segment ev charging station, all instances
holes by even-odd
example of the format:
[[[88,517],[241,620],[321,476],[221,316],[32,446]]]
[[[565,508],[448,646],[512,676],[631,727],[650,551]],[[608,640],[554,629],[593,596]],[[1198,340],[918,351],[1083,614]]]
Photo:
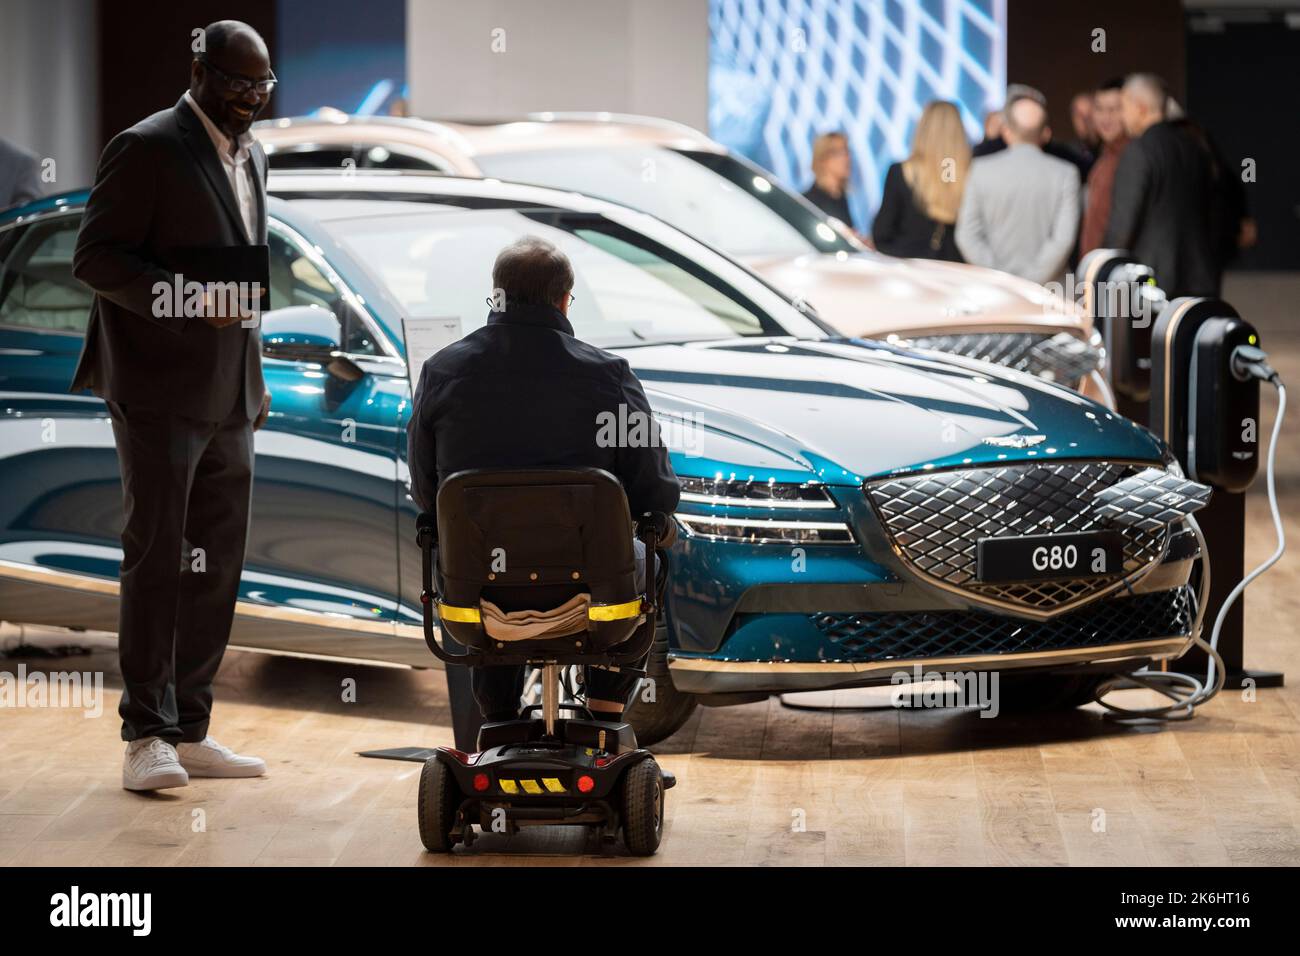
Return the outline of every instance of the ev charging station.
[[[1155,314],[1164,306],[1166,300],[1150,267],[1136,261],[1121,250],[1099,249],[1088,254],[1079,265],[1084,297],[1084,307],[1103,336],[1107,353],[1107,378],[1116,400],[1117,410],[1126,417],[1147,424],[1152,369],[1151,330]]]
[[[1184,297],[1167,302],[1151,270],[1120,250],[1095,250],[1080,263],[1085,307],[1102,333],[1108,354],[1107,374],[1121,414],[1147,425],[1167,443],[1188,478],[1214,488],[1209,504],[1196,515],[1207,547],[1210,584],[1203,620],[1217,622],[1217,648],[1225,669],[1225,686],[1239,687],[1248,678],[1259,687],[1282,686],[1283,673],[1245,670],[1242,586],[1280,557],[1282,545],[1272,559],[1247,577],[1244,566],[1245,492],[1258,474],[1262,439],[1259,434],[1260,380],[1269,381],[1280,389],[1279,423],[1284,410],[1285,390],[1260,349],[1258,332],[1227,303],[1219,299]],[[1208,665],[1207,654],[1194,647],[1184,659],[1198,670]],[[1270,466],[1269,495],[1276,525],[1277,507]],[[1267,446],[1272,463],[1278,428]]]

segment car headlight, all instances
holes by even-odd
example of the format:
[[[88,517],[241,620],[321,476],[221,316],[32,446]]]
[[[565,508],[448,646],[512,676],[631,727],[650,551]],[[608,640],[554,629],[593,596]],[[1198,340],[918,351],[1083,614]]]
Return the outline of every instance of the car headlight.
[[[843,522],[795,518],[771,518],[754,515],[742,516],[678,512],[675,517],[689,535],[754,544],[854,544],[854,538],[848,525]],[[812,510],[836,509],[836,504],[825,486],[815,482],[800,483],[764,482],[717,478],[681,477],[681,502],[729,509]]]
[[[678,513],[674,516],[690,535],[697,535],[724,540],[755,544],[854,544],[854,539],[848,525],[842,522],[825,522],[781,520],[752,517],[744,518]]]
[[[825,486],[815,482],[796,483],[766,482],[717,478],[679,477],[682,490],[681,500],[719,506],[830,509],[837,507]]]

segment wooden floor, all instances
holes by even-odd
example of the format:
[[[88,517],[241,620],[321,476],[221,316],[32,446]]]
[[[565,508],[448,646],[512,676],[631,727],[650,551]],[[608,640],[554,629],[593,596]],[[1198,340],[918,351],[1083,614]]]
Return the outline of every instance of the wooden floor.
[[[1092,708],[1050,717],[981,719],[971,712],[843,709],[833,713],[786,709],[777,700],[726,709],[700,709],[685,730],[655,750],[680,782],[668,795],[665,845],[650,861],[605,854],[579,830],[535,829],[515,837],[487,836],[449,858],[425,855],[416,834],[415,805],[418,765],[358,758],[359,749],[451,742],[442,674],[229,653],[219,677],[213,733],[230,746],[266,757],[271,774],[258,780],[196,780],[187,788],[151,796],[121,791],[116,669],[111,646],[100,645],[89,657],[23,661],[29,669],[105,670],[108,684],[103,717],[90,720],[74,709],[0,709],[0,865],[102,864],[217,865],[397,865],[930,864],[935,865],[1300,864],[1300,563],[1293,554],[1251,588],[1247,602],[1247,665],[1287,671],[1288,688],[1260,691],[1252,702],[1227,691],[1187,723],[1141,728],[1116,727]],[[1230,283],[1226,297],[1255,322],[1284,379],[1300,384],[1300,279],[1258,277]],[[1290,534],[1300,552],[1300,407],[1295,407],[1283,442],[1280,483]],[[1247,564],[1258,563],[1274,546],[1261,481],[1249,500]],[[68,642],[70,635],[26,630],[29,641]],[[342,702],[347,680],[356,682],[356,703]],[[8,627],[2,642],[14,644],[18,630]],[[1271,428],[1273,401],[1269,396],[1264,427]]]

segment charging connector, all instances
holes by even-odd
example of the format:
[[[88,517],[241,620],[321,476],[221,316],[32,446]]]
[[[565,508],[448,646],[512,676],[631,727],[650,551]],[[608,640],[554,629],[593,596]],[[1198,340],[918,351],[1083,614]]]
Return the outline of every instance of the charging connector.
[[[1267,355],[1262,349],[1248,344],[1235,347],[1230,357],[1230,369],[1236,379],[1244,382],[1251,378],[1255,378],[1270,382],[1279,388],[1283,388],[1277,373],[1267,362]]]
[[[1205,651],[1209,660],[1205,680],[1183,673],[1145,669],[1126,675],[1119,675],[1099,687],[1095,700],[1106,709],[1108,718],[1116,720],[1182,720],[1192,718],[1195,708],[1211,699],[1222,689],[1226,676],[1223,661],[1217,649],[1220,634],[1231,607],[1251,583],[1280,560],[1285,551],[1286,541],[1276,490],[1276,455],[1286,409],[1287,393],[1278,373],[1268,365],[1266,353],[1256,347],[1242,344],[1231,353],[1231,373],[1241,381],[1256,378],[1274,385],[1278,393],[1278,409],[1270,440],[1266,466],[1267,493],[1278,545],[1272,555],[1243,578],[1226,597],[1213,623],[1209,640],[1202,637],[1210,580],[1210,570],[1205,539],[1200,527],[1190,515],[1185,519],[1195,534],[1199,546],[1201,578],[1198,590],[1197,614],[1192,631],[1194,645]],[[1149,688],[1171,699],[1171,704],[1139,709],[1124,708],[1102,699],[1111,691],[1130,683]]]

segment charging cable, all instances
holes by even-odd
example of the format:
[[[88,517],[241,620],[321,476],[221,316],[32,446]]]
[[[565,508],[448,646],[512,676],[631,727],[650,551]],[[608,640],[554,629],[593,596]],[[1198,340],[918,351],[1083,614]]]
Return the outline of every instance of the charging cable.
[[[1120,675],[1100,686],[1094,699],[1107,710],[1106,716],[1115,720],[1184,720],[1193,717],[1194,708],[1210,700],[1222,689],[1226,676],[1223,661],[1217,650],[1221,630],[1231,607],[1251,583],[1280,560],[1286,548],[1285,534],[1276,491],[1276,455],[1286,407],[1286,390],[1277,372],[1268,365],[1264,351],[1252,346],[1238,346],[1230,358],[1232,374],[1241,382],[1253,377],[1273,384],[1278,393],[1278,409],[1271,437],[1266,466],[1267,493],[1278,545],[1271,556],[1242,579],[1227,596],[1214,621],[1208,643],[1202,636],[1206,603],[1209,595],[1210,571],[1205,538],[1197,522],[1189,515],[1185,519],[1197,538],[1201,571],[1196,617],[1192,631],[1194,645],[1206,652],[1209,661],[1204,682],[1192,675],[1144,668],[1129,675]],[[1123,708],[1101,699],[1122,682],[1133,682],[1170,698],[1171,704],[1139,709]]]

